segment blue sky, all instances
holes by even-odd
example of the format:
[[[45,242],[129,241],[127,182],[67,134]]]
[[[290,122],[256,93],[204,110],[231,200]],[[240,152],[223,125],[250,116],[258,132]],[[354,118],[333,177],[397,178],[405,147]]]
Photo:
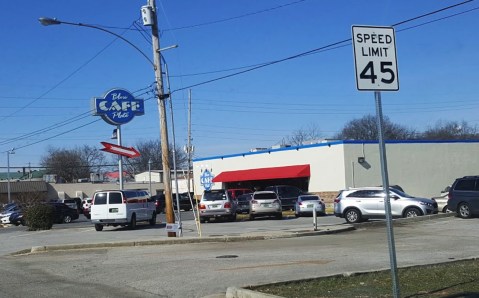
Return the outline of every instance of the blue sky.
[[[145,100],[145,115],[136,117],[122,128],[123,145],[132,147],[136,142],[159,138],[158,110],[149,87],[154,82],[154,73],[148,61],[128,44],[99,30],[65,25],[45,27],[39,24],[38,17],[55,17],[61,20],[104,26],[132,42],[148,56],[152,57],[151,38],[148,29],[139,22],[140,8],[146,1],[91,0],[73,1],[26,1],[3,1],[0,5],[0,32],[2,37],[0,77],[0,164],[6,166],[6,150],[18,148],[10,160],[11,166],[38,166],[48,147],[69,148],[85,144],[101,148],[100,141],[115,142],[109,139],[114,127],[99,118],[88,114],[92,99],[115,87],[124,88]],[[363,1],[277,0],[247,1],[225,0],[157,0],[159,24],[161,32],[161,48],[176,44],[178,48],[163,52],[170,74],[177,146],[185,146],[187,138],[188,87],[240,71],[245,67],[282,59],[351,38],[351,25],[388,26],[463,2],[448,0]],[[328,138],[339,132],[348,121],[375,112],[373,92],[356,91],[353,51],[351,45],[344,43],[337,48],[290,60],[225,79],[192,87],[192,136],[196,157],[245,152],[252,148],[276,145],[296,130],[313,125],[319,128],[322,137]],[[393,122],[421,131],[441,120],[452,121],[466,121],[473,125],[478,125],[479,63],[478,46],[479,2],[472,2],[395,27],[400,86],[399,92],[383,92],[383,111]],[[148,31],[134,30],[134,21]]]

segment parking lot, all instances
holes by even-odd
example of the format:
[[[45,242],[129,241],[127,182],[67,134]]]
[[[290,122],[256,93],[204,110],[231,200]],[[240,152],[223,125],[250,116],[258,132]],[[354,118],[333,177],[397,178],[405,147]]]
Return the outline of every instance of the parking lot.
[[[13,256],[3,256],[0,272],[5,278],[0,282],[0,286],[9,290],[9,295],[24,296],[29,293],[36,293],[43,297],[60,297],[61,289],[68,289],[83,296],[122,297],[201,297],[225,291],[227,287],[252,285],[354,272],[361,272],[389,268],[389,259],[386,232],[383,221],[374,221],[358,225],[356,231],[308,237],[273,238],[260,241],[232,241],[161,245],[135,246],[115,248],[100,247],[87,249],[51,252]],[[477,230],[478,218],[467,220],[448,215],[441,215],[414,219],[395,220],[395,232],[398,267],[436,263],[478,257],[477,248],[479,237]],[[91,227],[80,227],[39,232],[26,232],[19,229],[8,233],[2,230],[2,244],[24,238],[32,245],[41,238],[70,237],[76,241],[99,241],[101,236],[104,241],[119,241],[166,238],[162,224],[152,228],[141,225],[135,231],[119,228],[97,232]],[[270,234],[279,231],[295,233],[281,224],[292,224],[299,229],[310,227],[308,222],[311,218],[293,218],[280,221],[271,220],[213,223],[204,225],[205,239],[212,237],[219,231],[223,234],[247,232],[255,225],[258,233]],[[6,286],[14,280],[22,280],[21,287],[13,288]],[[336,218],[329,216],[320,219],[325,223]],[[329,227],[347,226],[342,219],[340,224],[333,224]]]
[[[91,222],[82,215],[79,219],[67,224],[54,224],[52,230],[42,231],[28,231],[26,226],[10,226],[0,229],[0,236],[2,240],[2,245],[0,249],[0,255],[26,249],[36,246],[41,246],[67,244],[77,244],[128,241],[130,240],[139,241],[167,239],[164,214],[160,214],[157,219],[157,223],[154,227],[144,223],[139,223],[136,230],[131,230],[126,227],[107,227],[101,232],[96,232]],[[246,235],[257,235],[267,233],[281,233],[291,231],[311,231],[313,227],[313,217],[304,217],[284,216],[282,220],[278,220],[266,218],[260,218],[252,221],[240,216],[236,222],[213,221],[208,223],[201,224],[201,237],[235,236]],[[183,238],[195,238],[200,237],[191,211],[181,211],[183,230]],[[323,229],[337,225],[347,226],[344,220],[331,215],[318,217],[318,228]]]

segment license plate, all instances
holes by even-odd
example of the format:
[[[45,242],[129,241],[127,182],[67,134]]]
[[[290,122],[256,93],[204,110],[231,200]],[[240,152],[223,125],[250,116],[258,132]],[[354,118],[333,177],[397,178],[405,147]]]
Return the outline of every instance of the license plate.
[[[262,204],[263,207],[271,207],[271,204],[267,204],[269,203],[265,204]]]
[[[218,204],[214,204],[216,205],[210,205],[210,209],[216,209],[220,207],[222,205]]]
[[[111,213],[118,213],[118,208],[110,208],[109,211]]]
[[[309,204],[308,203],[307,208],[313,208],[314,206],[314,204]]]

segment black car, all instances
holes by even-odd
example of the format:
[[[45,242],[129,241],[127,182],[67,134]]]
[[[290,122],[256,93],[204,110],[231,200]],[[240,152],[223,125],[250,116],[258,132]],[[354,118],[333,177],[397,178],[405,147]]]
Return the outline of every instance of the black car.
[[[16,226],[22,225],[23,227],[25,224],[25,222],[23,216],[23,211],[19,210],[19,211],[12,213],[9,218],[10,223]]]
[[[295,208],[295,204],[297,200],[299,195],[305,194],[302,190],[294,186],[286,185],[276,185],[274,186],[269,186],[264,189],[266,191],[271,191],[275,192],[278,196],[281,202],[282,208],[284,210],[292,210]]]
[[[79,218],[79,214],[77,210],[69,207],[65,204],[63,203],[59,203],[49,202],[46,204],[52,206],[53,210],[53,222],[56,223],[69,223],[73,220],[75,220]]]
[[[162,194],[158,195],[155,195],[151,197],[151,199],[155,204],[156,208],[156,212],[157,214],[164,213],[165,207],[165,196]]]
[[[192,205],[190,199],[190,195],[193,202],[193,205],[195,205],[196,201],[194,197],[193,193],[188,194],[188,192],[183,193],[179,194],[179,197],[180,209],[187,211],[189,211],[192,209]],[[155,202],[156,210],[157,214],[164,213],[165,207],[165,197],[164,193],[159,195],[155,195],[150,198]],[[173,201],[173,207],[176,211],[177,207],[177,203],[176,196],[174,193],[172,197]]]
[[[237,202],[237,213],[243,214],[244,213],[248,214],[250,210],[250,202],[252,198],[253,193],[248,193],[246,194],[245,194],[237,196],[236,200]]]
[[[462,218],[469,218],[475,215],[479,215],[479,176],[467,176],[460,178],[456,179],[449,190],[447,208],[452,211],[457,212],[458,216]]]

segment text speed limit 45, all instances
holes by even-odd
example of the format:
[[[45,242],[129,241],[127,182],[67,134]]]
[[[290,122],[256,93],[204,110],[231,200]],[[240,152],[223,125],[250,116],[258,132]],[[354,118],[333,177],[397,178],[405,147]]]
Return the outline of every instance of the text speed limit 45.
[[[374,91],[395,91],[399,90],[399,85],[397,64],[394,29],[390,27],[354,26],[352,28],[356,75],[357,90]]]

